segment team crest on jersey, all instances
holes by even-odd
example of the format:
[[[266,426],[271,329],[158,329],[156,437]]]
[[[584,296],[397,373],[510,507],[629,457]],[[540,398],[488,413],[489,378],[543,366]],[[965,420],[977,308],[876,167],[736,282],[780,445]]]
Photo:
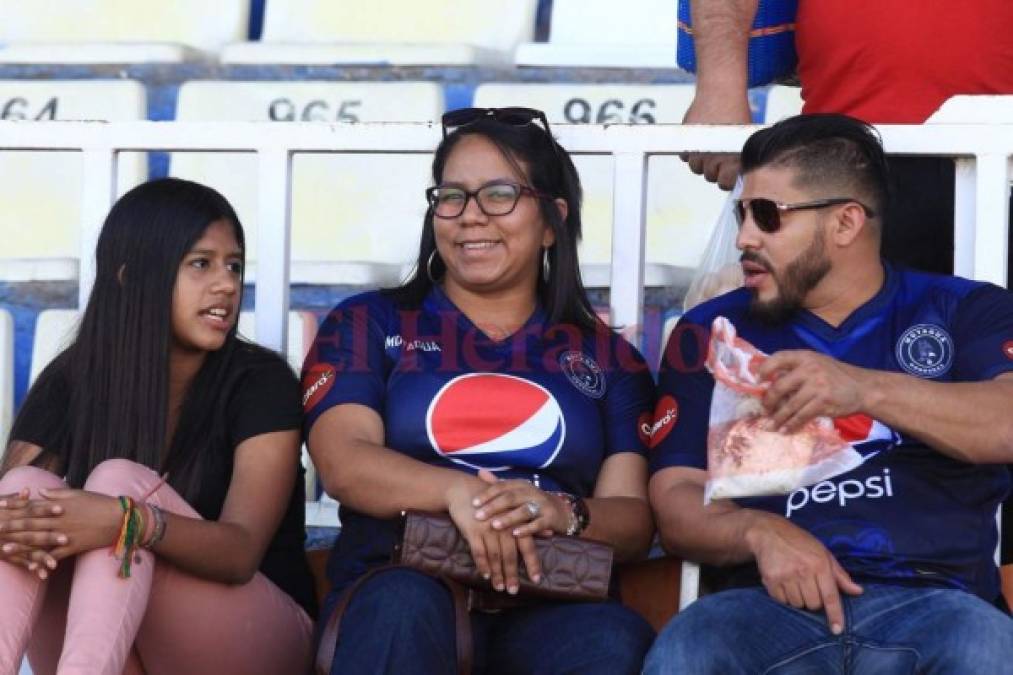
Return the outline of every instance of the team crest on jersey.
[[[580,351],[566,351],[559,358],[559,363],[562,371],[576,388],[589,397],[599,399],[604,396],[606,387],[605,374],[595,360]]]
[[[426,417],[426,428],[430,443],[435,452],[453,462],[476,469],[503,470],[517,467],[544,468],[552,463],[564,443],[566,434],[565,420],[558,402],[547,389],[529,380],[514,376],[496,373],[470,373],[453,378],[437,392],[429,406]]]
[[[935,378],[947,372],[952,364],[954,351],[952,338],[946,330],[935,324],[920,324],[911,327],[903,333],[896,346],[896,358],[901,367],[910,374],[924,378]]]
[[[1010,341],[1005,342],[1003,346],[1003,352],[1008,359],[1013,360],[1013,340],[1008,340]]]

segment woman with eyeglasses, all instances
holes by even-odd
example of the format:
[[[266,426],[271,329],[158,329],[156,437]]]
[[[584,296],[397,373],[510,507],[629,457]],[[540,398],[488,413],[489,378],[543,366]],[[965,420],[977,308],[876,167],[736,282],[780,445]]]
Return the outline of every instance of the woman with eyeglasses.
[[[178,179],[162,179],[139,185],[120,198],[110,211],[97,241],[95,282],[73,342],[52,361],[31,388],[13,424],[0,475],[0,674],[17,673],[26,647],[33,673],[148,674],[163,673],[276,674],[302,672],[310,663],[315,597],[303,546],[305,497],[301,475],[299,382],[279,355],[239,338],[236,329],[243,288],[244,233],[235,211],[221,194],[203,185]]]
[[[340,632],[335,644],[322,644],[321,654],[334,650],[330,673],[462,673],[470,658],[477,673],[637,673],[654,634],[644,619],[617,603],[544,603],[490,613],[470,612],[473,650],[459,656],[452,594],[436,579],[402,568],[375,574],[349,594],[345,591],[370,569],[388,562],[398,538],[399,513],[412,510],[449,513],[491,590],[512,598],[518,594],[521,563],[532,580],[540,579],[534,537],[569,534],[608,542],[620,561],[643,557],[654,530],[646,499],[646,448],[653,405],[653,382],[638,352],[596,317],[581,281],[576,250],[581,233],[579,180],[571,159],[552,137],[543,113],[524,108],[458,110],[444,115],[444,137],[433,159],[433,176],[415,273],[398,288],[354,296],[336,307],[322,325],[304,368],[305,434],[326,491],[340,501],[342,530],[328,565],[333,589],[321,624],[341,604]]]

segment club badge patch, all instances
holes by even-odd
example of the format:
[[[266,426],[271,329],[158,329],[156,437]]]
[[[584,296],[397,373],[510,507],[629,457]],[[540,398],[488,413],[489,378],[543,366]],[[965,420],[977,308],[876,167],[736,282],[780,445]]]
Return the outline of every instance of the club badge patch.
[[[582,352],[573,350],[565,352],[559,356],[559,364],[562,371],[576,388],[589,397],[599,399],[604,396],[606,388],[605,374],[596,361]]]
[[[1010,341],[1005,342],[1003,346],[1003,352],[1009,360],[1013,360],[1013,340],[1008,340]]]
[[[952,365],[954,349],[952,339],[948,332],[940,326],[929,324],[920,324],[911,327],[903,333],[896,346],[896,357],[899,364],[909,374],[924,378],[934,378],[946,373]]]

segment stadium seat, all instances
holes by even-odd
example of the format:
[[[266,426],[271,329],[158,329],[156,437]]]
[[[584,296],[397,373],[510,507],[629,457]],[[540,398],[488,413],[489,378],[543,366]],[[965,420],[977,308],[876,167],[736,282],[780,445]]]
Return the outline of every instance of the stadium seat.
[[[0,3],[0,63],[53,63],[76,64],[156,62],[180,62],[204,52],[216,52],[227,43],[244,39],[248,31],[250,0],[219,0],[211,5],[203,0],[175,0],[171,2],[128,0],[48,0],[44,2],[12,1]]]
[[[49,363],[62,351],[73,342],[77,332],[80,312],[74,309],[51,309],[41,311],[37,317],[32,349],[29,381],[29,385],[33,383]]]
[[[648,286],[685,286],[698,263],[727,194],[693,173],[677,156],[656,156],[649,159],[645,281]],[[693,85],[486,84],[478,86],[475,96],[475,106],[500,107],[514,105],[534,107],[545,111],[551,123],[679,123],[693,97]],[[612,247],[612,159],[604,156],[582,156],[575,159],[585,192],[583,211],[584,238],[580,253],[586,281],[590,286],[608,286]]]
[[[788,117],[800,114],[803,104],[800,87],[775,85],[768,88],[764,117],[764,123],[773,123]]]
[[[619,580],[620,598],[623,604],[639,613],[652,627],[655,631],[660,631],[679,610],[679,602],[681,591],[681,569],[685,563],[677,558],[664,556],[619,565],[616,570]]]
[[[6,439],[12,419],[14,391],[13,387],[14,373],[14,327],[12,315],[5,309],[0,309],[0,437]]]
[[[675,0],[628,0],[618,5],[608,0],[553,0],[551,17],[550,38],[549,43],[527,43],[518,47],[515,60],[517,65],[532,66],[618,67],[635,68],[676,68],[676,44],[677,4]]]
[[[988,203],[982,204],[972,194],[976,189],[974,171],[966,170],[977,166],[978,159],[958,158],[955,202],[957,224],[954,256],[955,274],[981,278],[976,270],[983,261],[977,258],[980,253],[977,239],[981,231],[969,227],[967,207],[967,199],[976,204],[971,213],[987,214],[1005,235],[1006,228],[1000,224],[1008,221],[1010,204],[1004,196],[1010,189],[1003,190],[993,183],[993,191],[988,192]],[[1013,118],[1013,95],[958,95],[950,98],[926,120],[926,124],[1008,124]],[[998,259],[992,258],[993,271],[988,280],[1008,288],[1013,288],[1013,278],[1007,278],[1008,262],[1013,254],[1013,239],[1008,240],[1004,237],[989,240],[984,246],[990,256],[1002,249],[1003,255]],[[1013,166],[1007,157],[1007,185],[1013,178]],[[1007,263],[1003,266],[1002,257]]]
[[[76,279],[81,225],[81,155],[75,152],[11,152],[0,152],[0,239],[3,243],[0,259],[0,281]],[[139,82],[128,80],[36,80],[0,80],[0,120],[96,120],[119,121],[143,120],[146,115],[145,90]],[[119,159],[118,178],[121,193],[146,179],[147,173],[145,153],[122,153]]]
[[[261,42],[240,43],[226,47],[221,57],[223,63],[327,64],[438,65],[505,64],[510,62],[514,47],[533,38],[537,0],[513,0],[503,5],[481,2],[458,2],[454,0],[429,0],[422,2],[407,0],[335,0],[328,2],[313,0],[274,0],[267,3]]]
[[[294,283],[354,284],[369,285],[396,283],[417,253],[418,238],[425,210],[423,191],[429,184],[429,155],[370,155],[296,154],[293,165],[291,278]],[[443,95],[438,84],[423,82],[341,82],[186,82],[180,89],[177,119],[189,121],[437,121],[444,110]],[[256,258],[257,206],[257,159],[251,155],[192,153],[176,153],[171,159],[171,174],[199,181],[220,189],[235,206],[247,232],[249,261]]]
[[[1013,95],[961,95],[950,97],[927,121],[931,123],[951,123],[974,124],[1007,123],[1013,119]]]
[[[1008,606],[1013,608],[1013,564],[1007,564],[1000,569],[1003,594]]]

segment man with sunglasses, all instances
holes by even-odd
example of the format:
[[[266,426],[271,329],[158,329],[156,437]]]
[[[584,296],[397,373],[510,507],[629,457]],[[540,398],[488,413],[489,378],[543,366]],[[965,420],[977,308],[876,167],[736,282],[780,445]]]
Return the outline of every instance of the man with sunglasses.
[[[879,257],[887,210],[885,158],[873,128],[840,114],[792,117],[751,136],[742,151],[744,186],[737,210],[745,287],[698,306],[683,317],[667,348],[659,378],[659,410],[672,411],[653,431],[650,495],[664,547],[671,553],[712,566],[705,575],[712,590],[664,628],[647,658],[646,673],[854,672],[859,673],[1003,673],[1013,652],[1013,622],[1001,610],[994,513],[1011,488],[1007,465],[1013,455],[1013,297],[994,285],[891,267]],[[858,468],[786,495],[703,502],[709,415],[714,379],[702,366],[712,321],[718,315],[730,319],[740,336],[771,356],[758,371],[769,387],[762,401],[773,428],[792,433],[817,416],[862,420],[851,441],[865,458]]]

